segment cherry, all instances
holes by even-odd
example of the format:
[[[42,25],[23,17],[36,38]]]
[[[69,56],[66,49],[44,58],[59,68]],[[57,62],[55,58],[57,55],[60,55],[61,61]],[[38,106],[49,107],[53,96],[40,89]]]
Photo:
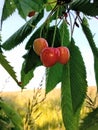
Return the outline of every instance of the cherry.
[[[33,44],[33,48],[36,54],[39,55],[40,55],[41,51],[45,48],[48,47],[48,43],[47,43],[46,39],[42,38],[38,38],[34,40]]]
[[[31,17],[35,15],[35,11],[31,11],[30,13],[29,11],[28,17]]]
[[[58,49],[60,53],[58,58],[58,62],[62,64],[65,64],[69,61],[70,55],[69,49],[66,47],[62,46],[57,48]]]
[[[59,54],[59,50],[56,48],[50,47],[46,47],[48,48],[44,48],[41,53],[40,56],[40,58],[44,66],[49,67],[50,67],[56,64],[58,60]]]

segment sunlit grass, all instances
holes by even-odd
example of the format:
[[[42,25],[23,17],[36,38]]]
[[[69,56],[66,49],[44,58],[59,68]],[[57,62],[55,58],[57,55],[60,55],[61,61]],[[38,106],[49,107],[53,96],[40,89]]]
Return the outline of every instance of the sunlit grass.
[[[35,90],[37,91],[31,90],[33,91],[14,92],[6,93],[2,94],[2,97],[8,102],[10,103],[14,110],[15,108],[21,116],[23,120],[24,124],[24,130],[58,130],[65,130],[62,119],[61,110],[60,92],[60,89],[55,89],[45,96],[45,94],[44,90],[40,89],[42,90]],[[84,118],[89,111],[91,110],[84,106],[83,107],[81,111],[81,118]]]

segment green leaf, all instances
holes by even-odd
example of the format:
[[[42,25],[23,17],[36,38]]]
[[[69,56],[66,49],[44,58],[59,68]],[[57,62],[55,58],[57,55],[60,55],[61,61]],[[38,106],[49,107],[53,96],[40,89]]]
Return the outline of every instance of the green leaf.
[[[6,59],[4,55],[1,53],[0,54],[0,63],[4,68],[10,75],[15,81],[17,84],[18,82],[18,80],[17,80],[15,72],[9,63]]]
[[[83,31],[88,41],[92,51],[94,55],[98,56],[98,50],[94,41],[92,33],[89,27],[89,25],[87,20],[84,16],[82,23],[81,23]]]
[[[70,78],[70,71],[69,64],[65,65],[64,64],[62,76],[61,89],[61,104],[62,112],[63,120],[66,130],[77,130],[75,129],[74,120],[73,112],[72,101],[71,93]]]
[[[22,129],[23,125],[22,120],[18,113],[12,108],[7,104],[3,102],[5,101],[0,101],[0,108],[2,108],[5,113],[15,126],[15,129],[18,130],[22,130],[23,128]]]
[[[56,86],[61,80],[62,69],[63,65],[62,65],[58,63],[57,65],[56,63],[53,67],[49,68],[46,69],[46,93],[50,92],[50,91],[56,87]]]
[[[81,106],[84,101],[86,94],[87,87],[88,85],[87,86],[86,75],[86,71],[83,59],[80,51],[78,47],[74,44],[74,40],[72,39],[69,49],[70,49],[70,83],[71,87],[72,101],[73,111],[74,113],[77,112],[78,108],[81,108]]]
[[[60,33],[61,41],[61,45],[65,46],[69,46],[70,40],[69,31],[67,23],[66,23],[64,20],[60,26]]]
[[[82,24],[81,23],[83,31],[88,41],[92,51],[94,58],[94,64],[95,76],[97,87],[98,85],[98,48],[97,48],[95,43],[93,37],[92,33],[89,27],[89,25],[86,18],[84,17]]]
[[[36,12],[40,12],[43,8],[43,1],[29,0],[30,1],[26,0],[14,0],[16,6],[18,10],[20,15],[21,15],[21,17],[25,19],[30,11],[34,10]]]
[[[61,80],[62,78],[61,84],[62,82],[61,89],[61,100],[62,114],[64,123],[66,130],[78,130],[79,117],[82,104],[83,104],[86,94],[87,87],[86,74],[85,68],[82,56],[79,50],[79,49],[74,43],[73,38],[69,47],[70,51],[70,62],[66,65],[64,65],[62,76]]]
[[[11,14],[15,11],[16,7],[13,1],[14,0],[5,0],[4,3],[3,9],[2,12],[1,20],[2,22],[7,19],[10,15],[13,15]]]
[[[98,58],[95,54],[94,56],[94,65],[95,77],[96,82],[97,86],[98,89]]]
[[[87,115],[86,116],[82,121],[80,124],[80,126],[79,130],[97,130],[98,126],[98,107],[96,108],[91,112],[87,113],[89,114]]]
[[[24,73],[25,61],[22,66],[21,75],[21,80],[22,86],[21,84],[22,89],[28,84],[34,75],[33,74],[33,70],[29,71],[26,75],[25,71]]]
[[[21,43],[35,28],[36,25],[43,16],[43,10],[42,12],[35,16],[31,19],[25,24],[17,31],[3,43],[2,47],[6,50],[9,50],[15,47]]]
[[[72,3],[70,8],[73,10],[82,12],[87,15],[91,16],[95,16],[98,15],[98,3],[94,1],[93,2],[92,4],[90,1],[91,0],[76,0],[73,2]]]
[[[26,75],[29,71],[33,70],[38,66],[42,64],[40,60],[40,57],[34,52],[33,47],[32,47],[24,57],[25,58],[25,62],[24,71]]]
[[[53,2],[53,0],[47,0],[48,3],[46,3],[46,10],[49,11],[53,9],[55,7],[56,3],[57,2]],[[47,4],[50,3],[52,4]]]

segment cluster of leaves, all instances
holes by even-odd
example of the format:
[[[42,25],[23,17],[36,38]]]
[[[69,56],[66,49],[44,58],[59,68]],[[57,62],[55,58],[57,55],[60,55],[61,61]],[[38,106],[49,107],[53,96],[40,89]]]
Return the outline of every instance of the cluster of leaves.
[[[92,112],[88,113],[88,114],[84,119],[82,123],[81,121],[80,130],[96,130],[98,127],[98,108],[94,109]]]
[[[73,0],[67,7],[66,0],[65,1],[65,3],[61,5],[57,5],[55,1],[53,5],[48,3],[53,3],[53,0],[43,0],[39,1],[33,0],[8,0],[3,3],[4,4],[1,21],[3,22],[5,20],[17,9],[21,17],[25,19],[26,21],[26,18],[29,12],[33,10],[36,12],[36,15],[34,16],[28,21],[18,30],[1,45],[1,49],[10,50],[18,45],[22,43],[29,34],[32,34],[26,44],[25,48],[28,52],[23,56],[24,58],[24,62],[22,66],[21,73],[21,80],[22,84],[20,85],[12,68],[6,60],[2,53],[0,53],[0,62],[1,64],[7,71],[22,89],[26,86],[33,77],[33,73],[35,68],[41,65],[40,58],[35,53],[32,47],[33,41],[40,36],[46,38],[49,44],[49,46],[51,46],[53,41],[54,41],[54,45],[55,47],[63,45],[68,47],[70,51],[70,55],[71,55],[69,63],[66,65],[57,64],[50,68],[46,68],[46,93],[50,92],[60,81],[61,83],[61,103],[62,113],[64,124],[66,128],[66,130],[77,130],[78,128],[79,118],[79,114],[86,95],[87,84],[86,77],[86,72],[84,63],[83,58],[79,49],[78,46],[75,45],[75,41],[72,36],[70,39],[70,33],[68,28],[68,24],[64,21],[62,20],[58,27],[58,25],[56,24],[51,26],[51,21],[55,20],[57,24],[57,18],[62,15],[62,11],[66,11],[68,6],[70,8],[69,9],[74,11],[81,12],[85,15],[93,16],[97,16],[98,14],[98,4],[97,0],[96,0],[92,3],[88,0]],[[98,86],[98,68],[97,70],[98,62],[98,51],[95,43],[93,39],[93,36],[89,27],[86,17],[83,17],[83,19],[81,19],[81,25],[84,33],[88,41],[94,56],[94,64],[95,74],[97,86]],[[47,11],[51,11],[49,17],[47,19],[44,23],[45,24],[41,23],[41,21],[44,16],[45,10],[46,9]],[[39,28],[35,28],[40,21],[41,24]]]
[[[7,129],[12,130],[10,129],[17,130],[22,130],[23,129],[23,125],[22,118],[20,116],[15,110],[2,100],[0,98],[0,129],[2,130],[6,129],[4,130],[9,130]]]

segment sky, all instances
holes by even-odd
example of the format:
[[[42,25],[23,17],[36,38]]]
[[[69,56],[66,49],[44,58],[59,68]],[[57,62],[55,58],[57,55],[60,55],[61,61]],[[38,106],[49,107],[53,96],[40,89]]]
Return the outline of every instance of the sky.
[[[74,36],[76,44],[80,49],[82,53],[83,58],[85,63],[85,65],[87,69],[87,76],[88,86],[96,86],[94,74],[93,63],[93,56],[88,43],[84,35],[81,30],[81,27],[75,29]],[[11,16],[4,21],[3,24],[1,33],[2,37],[2,42],[6,41],[8,38],[10,36],[26,22],[19,16],[17,10],[16,12],[11,15],[13,16]],[[23,62],[23,58],[22,57],[26,52],[26,50],[24,50],[25,43],[26,41],[20,45],[10,51],[8,51],[4,52],[4,54],[7,58],[7,59],[14,68],[14,69],[17,73],[16,74],[19,80],[20,80],[20,76],[21,66]],[[0,64],[0,74],[1,72],[0,79],[0,91],[12,91],[21,90],[17,85],[15,82],[4,69]],[[45,67],[41,66],[43,67],[38,67],[34,72],[34,77],[30,83],[26,86],[29,89],[33,89],[31,88],[39,87],[39,85],[43,77],[44,75],[45,77]],[[91,29],[93,34],[95,34],[94,37],[95,42],[97,43],[96,45],[98,46],[98,37],[97,39],[98,31],[98,19],[97,21],[94,17],[93,19],[89,20],[90,26]],[[1,13],[2,5],[4,0],[0,0],[0,15]]]

